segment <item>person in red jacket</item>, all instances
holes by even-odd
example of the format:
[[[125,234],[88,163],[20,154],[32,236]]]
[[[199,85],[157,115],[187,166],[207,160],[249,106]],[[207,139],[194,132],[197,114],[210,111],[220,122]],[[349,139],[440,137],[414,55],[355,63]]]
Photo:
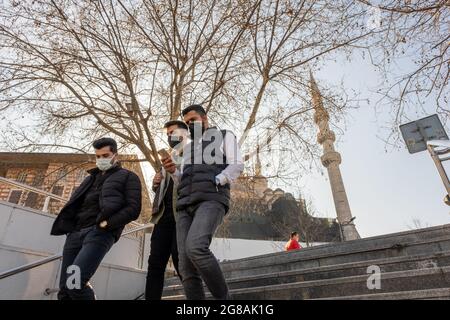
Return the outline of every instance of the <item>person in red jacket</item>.
[[[286,251],[301,249],[302,248],[298,241],[299,241],[299,234],[296,232],[292,232],[290,236],[290,240],[286,243],[285,248]]]

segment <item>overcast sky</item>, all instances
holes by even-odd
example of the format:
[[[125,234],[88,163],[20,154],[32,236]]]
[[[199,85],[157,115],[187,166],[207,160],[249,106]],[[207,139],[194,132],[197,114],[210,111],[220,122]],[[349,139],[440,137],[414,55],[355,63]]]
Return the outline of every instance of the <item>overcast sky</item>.
[[[317,82],[322,86],[335,86],[343,80],[346,90],[355,89],[359,94],[359,98],[369,98],[369,103],[361,103],[360,108],[349,110],[345,117],[345,132],[338,136],[336,147],[343,159],[341,169],[352,213],[356,217],[355,224],[361,236],[366,237],[414,229],[413,219],[418,219],[424,227],[450,223],[450,207],[444,204],[445,188],[428,153],[422,152],[411,155],[403,145],[398,150],[388,147],[380,137],[386,137],[388,132],[383,128],[390,117],[390,108],[382,108],[375,117],[375,102],[379,97],[373,93],[381,81],[379,73],[369,62],[355,56],[352,62],[344,61],[331,63],[315,75]],[[318,216],[335,218],[336,214],[326,170],[323,176],[316,167],[309,173],[302,174],[299,184],[303,197],[312,200]],[[414,113],[409,116],[412,121],[434,113],[435,108],[431,99],[425,109],[430,113]],[[298,187],[284,186],[278,181],[268,181],[273,189],[280,187],[286,191],[298,195]],[[153,176],[153,169],[145,165],[148,182]],[[413,67],[412,65],[399,65],[400,68]],[[450,174],[449,160],[445,166]],[[448,125],[444,128],[450,133]]]
[[[336,146],[343,159],[341,170],[348,197],[357,228],[363,237],[407,230],[413,226],[413,219],[419,219],[424,226],[428,225],[433,226],[450,222],[450,208],[443,203],[445,189],[432,160],[427,152],[410,155],[404,147],[398,150],[390,148],[386,151],[386,143],[377,137],[388,135],[383,128],[391,110],[385,107],[375,118],[375,102],[378,98],[371,92],[376,89],[381,80],[378,73],[370,63],[355,56],[351,62],[344,60],[329,64],[314,76],[320,86],[338,85],[342,79],[347,90],[353,89],[360,92],[360,98],[370,98],[370,104],[362,103],[359,109],[351,110],[345,115],[345,133],[338,136],[339,141]],[[332,196],[327,175],[321,175],[316,168],[310,172],[303,174],[299,182],[304,197],[313,200],[318,215],[328,217],[336,217]],[[430,112],[411,114],[411,121],[434,113],[433,101],[429,100],[424,108]],[[143,164],[147,183],[151,181],[153,171],[148,164]],[[297,195],[298,188],[272,184],[272,188],[280,187]],[[398,67],[398,74],[411,70],[412,66],[407,63]],[[450,174],[450,160],[445,166]],[[446,132],[450,134],[450,127],[445,125]],[[0,118],[2,128],[7,123]],[[21,123],[25,124],[30,120],[25,118]]]

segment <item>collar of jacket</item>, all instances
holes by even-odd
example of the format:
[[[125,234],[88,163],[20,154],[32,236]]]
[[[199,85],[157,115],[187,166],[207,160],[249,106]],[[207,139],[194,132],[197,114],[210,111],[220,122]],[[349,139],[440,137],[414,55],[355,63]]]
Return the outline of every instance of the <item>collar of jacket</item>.
[[[217,130],[219,129],[215,126],[208,126],[210,127],[206,128],[203,134],[207,131],[210,130]]]
[[[208,130],[217,130],[219,129],[215,126],[209,126],[209,127],[205,129],[201,137],[202,139],[203,137]]]
[[[163,200],[167,191],[169,184],[170,175],[168,174],[162,168],[163,172],[164,178],[161,183],[158,187],[155,193],[155,197],[153,203],[152,214],[150,219],[150,223],[157,224],[159,220],[162,216],[164,212],[165,208]],[[172,205],[174,216],[176,216],[176,208],[177,190],[177,186],[175,181],[173,181]]]

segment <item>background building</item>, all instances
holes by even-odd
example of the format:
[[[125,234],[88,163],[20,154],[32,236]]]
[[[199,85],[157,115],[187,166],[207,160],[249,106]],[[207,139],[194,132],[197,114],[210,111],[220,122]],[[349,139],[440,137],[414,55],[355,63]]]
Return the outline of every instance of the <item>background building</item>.
[[[0,176],[10,180],[52,193],[66,199],[70,198],[71,194],[81,183],[88,174],[87,170],[95,167],[95,156],[88,154],[58,153],[24,153],[0,152]],[[17,188],[0,180],[0,200],[39,210],[43,209],[46,196],[30,191],[26,191],[18,187]],[[151,211],[151,203],[140,164],[136,155],[121,154],[119,157],[123,167],[136,173],[140,178],[143,186],[142,199],[143,203],[141,215],[138,221],[147,222]],[[51,199],[47,211],[50,213],[57,214],[65,202]]]
[[[226,216],[223,223],[219,228],[215,236],[219,238],[259,240],[286,241],[292,231],[297,231],[300,235],[300,241],[308,245],[312,243],[341,241],[339,223],[334,219],[315,217],[310,214],[304,199],[296,199],[291,193],[287,193],[278,187],[274,190],[268,187],[268,179],[262,175],[261,163],[257,152],[254,175],[243,175],[233,184],[231,189],[232,199],[229,212]]]
[[[232,198],[230,210],[215,236],[219,238],[280,241],[285,241],[291,231],[298,231],[302,242],[309,244],[313,242],[331,242],[340,240],[339,226],[335,219],[321,218],[311,216],[303,199],[295,199],[292,195],[278,188],[274,190],[268,187],[268,179],[262,175],[258,153],[253,175],[242,175],[232,186]],[[87,170],[95,166],[95,155],[67,153],[22,153],[0,152],[0,176],[19,183],[52,193],[65,199],[69,198],[74,191],[88,174]],[[0,200],[43,211],[46,196],[35,192],[11,185],[0,180]],[[143,206],[138,222],[147,223],[151,213],[151,198],[153,194],[148,193],[140,163],[136,155],[120,154],[120,160],[123,166],[137,174],[143,183]],[[49,203],[46,211],[53,214],[58,214],[65,202],[53,199]]]

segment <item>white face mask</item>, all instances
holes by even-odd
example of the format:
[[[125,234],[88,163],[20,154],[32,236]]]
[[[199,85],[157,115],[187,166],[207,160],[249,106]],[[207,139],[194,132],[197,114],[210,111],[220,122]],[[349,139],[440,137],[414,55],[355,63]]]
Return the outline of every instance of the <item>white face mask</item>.
[[[100,158],[96,159],[96,164],[99,170],[104,171],[106,171],[113,167],[114,163],[113,158],[114,160],[114,156],[110,158]]]

